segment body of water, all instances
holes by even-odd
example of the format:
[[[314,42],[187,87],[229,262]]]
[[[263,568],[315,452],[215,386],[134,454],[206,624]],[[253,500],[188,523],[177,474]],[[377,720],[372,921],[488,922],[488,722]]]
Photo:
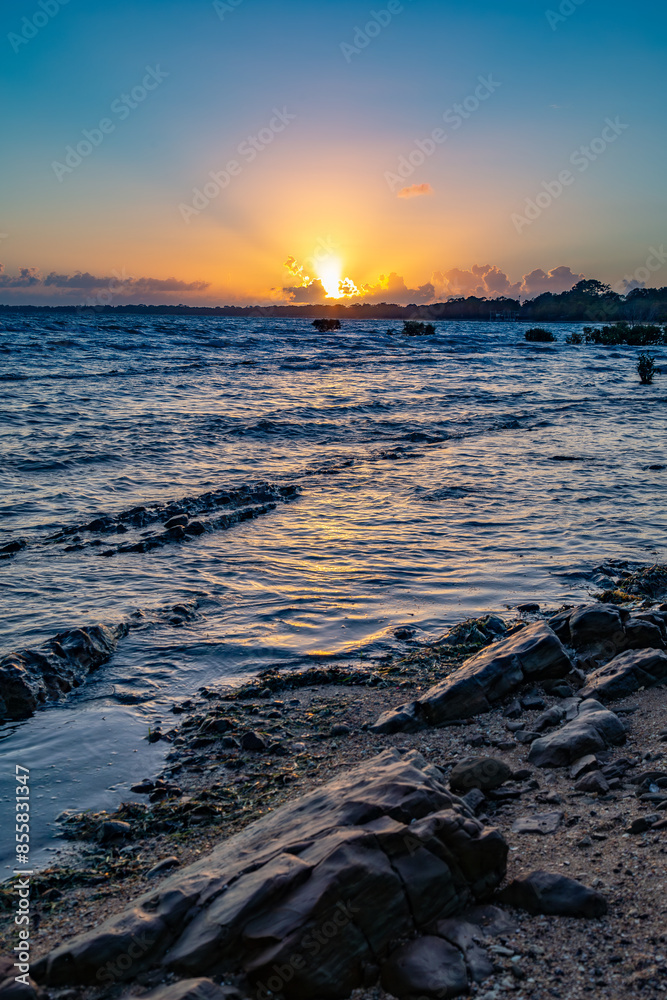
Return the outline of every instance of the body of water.
[[[144,741],[148,726],[168,721],[171,704],[207,685],[236,682],[271,664],[298,666],[326,656],[353,664],[402,647],[392,635],[395,627],[409,624],[424,639],[467,617],[534,599],[552,606],[584,599],[596,581],[594,569],[606,560],[665,561],[667,533],[665,430],[667,387],[640,385],[634,349],[565,345],[571,326],[553,326],[555,345],[527,345],[522,324],[440,323],[434,337],[409,339],[386,333],[387,322],[345,322],[342,331],[321,336],[307,321],[127,316],[0,315],[0,547],[20,536],[28,546],[0,564],[0,655],[41,642],[68,628],[141,619],[108,663],[65,703],[40,711],[33,719],[0,727],[0,788],[11,806],[15,763],[31,768],[34,860],[47,860],[53,819],[63,808],[111,808],[127,796],[129,783],[160,768],[163,750]],[[260,481],[300,488],[296,498],[253,520],[149,551],[103,556],[102,546],[70,550],[51,538],[64,528],[137,507],[195,497]],[[195,617],[177,628],[161,610],[185,602],[197,604]]]

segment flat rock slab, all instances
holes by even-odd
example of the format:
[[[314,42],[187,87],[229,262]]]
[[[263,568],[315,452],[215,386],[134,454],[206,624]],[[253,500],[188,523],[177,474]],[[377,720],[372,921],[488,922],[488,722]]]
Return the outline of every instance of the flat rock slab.
[[[596,700],[587,700],[578,705],[578,716],[561,728],[532,742],[527,761],[539,767],[566,767],[585,755],[597,753],[624,742],[626,735],[625,727],[615,714],[606,709]]]
[[[627,696],[643,688],[649,688],[667,684],[667,654],[659,649],[628,650],[613,659],[609,663],[590,674],[581,695],[586,698],[592,697],[602,701],[608,701]]]
[[[548,915],[577,917],[593,919],[604,916],[608,910],[607,902],[602,895],[574,880],[561,875],[538,871],[514,881],[501,892],[500,899],[506,904],[524,910],[533,915],[543,914]]]
[[[363,984],[365,968],[386,961],[396,941],[413,936],[435,920],[451,917],[490,894],[504,877],[508,848],[500,833],[479,823],[464,803],[447,789],[443,773],[415,752],[402,756],[392,749],[309,794],[270,813],[222,843],[208,856],[175,874],[138,899],[133,907],[63,944],[32,966],[36,981],[51,985],[99,984],[109,975],[130,981],[147,969],[169,970],[183,977],[244,973],[255,988],[281,993],[290,1000],[339,1000]]]
[[[525,683],[566,676],[572,670],[572,663],[564,647],[553,631],[542,621],[523,629],[507,639],[493,644],[471,658],[444,680],[430,689],[419,699],[383,714],[371,729],[375,733],[391,733],[401,731],[414,731],[429,725],[443,725],[490,711],[495,704]]]
[[[537,814],[527,817],[521,817],[516,820],[512,827],[512,831],[516,833],[527,834],[535,834],[546,835],[555,833],[559,828],[565,815],[561,812],[555,811],[542,814]]]

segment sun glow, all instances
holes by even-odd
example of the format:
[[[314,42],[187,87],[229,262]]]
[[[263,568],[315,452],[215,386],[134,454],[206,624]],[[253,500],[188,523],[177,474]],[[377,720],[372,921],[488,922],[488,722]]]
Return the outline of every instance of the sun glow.
[[[330,257],[318,264],[317,272],[320,280],[329,298],[337,298],[341,297],[342,264],[338,258]]]

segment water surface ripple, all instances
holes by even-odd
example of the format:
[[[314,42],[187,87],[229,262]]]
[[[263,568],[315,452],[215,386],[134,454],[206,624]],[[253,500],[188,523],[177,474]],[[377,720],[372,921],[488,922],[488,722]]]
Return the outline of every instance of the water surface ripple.
[[[127,796],[128,783],[159,767],[161,748],[142,741],[149,724],[166,719],[173,701],[219,679],[235,681],[273,663],[297,665],[312,656],[364,657],[399,647],[391,632],[396,625],[411,624],[427,636],[465,616],[534,598],[552,604],[582,598],[591,582],[586,573],[605,559],[665,560],[665,468],[665,425],[667,393],[660,378],[652,388],[639,385],[634,349],[565,346],[569,326],[554,325],[556,346],[527,345],[519,324],[439,323],[435,337],[410,339],[386,335],[386,323],[349,322],[340,333],[318,335],[307,322],[178,317],[0,315],[0,546],[20,536],[30,543],[24,551],[0,563],[0,650],[3,654],[77,626],[124,620],[141,608],[147,624],[122,641],[114,658],[65,705],[48,708],[29,721],[1,728],[3,800],[9,794],[14,762],[31,766],[37,807],[36,843],[48,846],[48,825],[60,809],[110,806]],[[74,553],[43,541],[49,535],[97,516],[261,481],[301,486],[301,497],[259,519],[143,554],[119,554],[107,560],[91,547]],[[179,629],[150,615],[152,609],[197,599],[198,616]]]

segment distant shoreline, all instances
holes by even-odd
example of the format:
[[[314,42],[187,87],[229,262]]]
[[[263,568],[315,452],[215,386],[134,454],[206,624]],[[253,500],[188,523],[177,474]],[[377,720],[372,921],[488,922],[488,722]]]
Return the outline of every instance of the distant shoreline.
[[[365,320],[396,321],[415,319],[434,321],[456,321],[530,323],[593,323],[640,322],[667,323],[667,288],[661,289],[640,289],[626,297],[565,293],[556,296],[547,294],[521,304],[513,299],[486,300],[473,297],[428,305],[409,304],[404,306],[390,303],[345,305],[341,304],[319,304],[254,306],[191,306],[180,304],[74,305],[0,304],[0,313],[19,314],[108,315],[197,316],[237,318],[293,319],[308,320],[326,318],[354,321]]]

